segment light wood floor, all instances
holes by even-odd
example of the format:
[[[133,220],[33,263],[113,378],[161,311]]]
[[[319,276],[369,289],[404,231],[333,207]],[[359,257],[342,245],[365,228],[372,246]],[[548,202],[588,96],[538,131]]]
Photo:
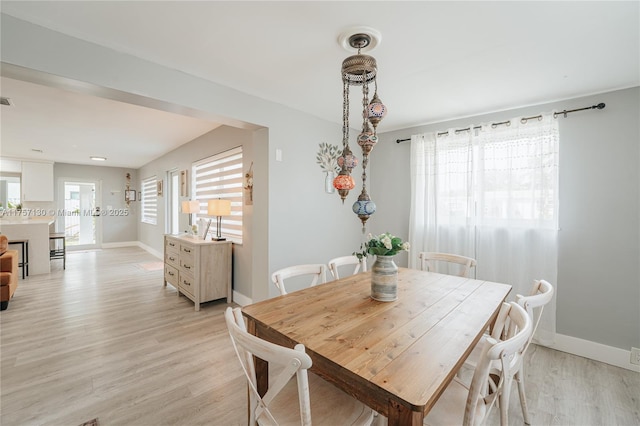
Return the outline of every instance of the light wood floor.
[[[21,282],[8,309],[0,314],[1,338],[0,425],[56,425],[75,426],[98,416],[101,425],[246,425],[246,386],[226,331],[222,314],[227,305],[224,301],[206,303],[197,313],[188,299],[178,296],[172,286],[162,287],[162,270],[148,271],[140,267],[140,263],[157,262],[156,258],[141,249],[133,247],[67,254],[67,270],[62,271],[60,261],[53,261],[54,271],[47,275],[29,277]],[[527,387],[532,418],[535,425],[640,425],[640,374],[542,347],[531,346],[530,350]],[[515,386],[510,408],[511,424],[523,424]]]

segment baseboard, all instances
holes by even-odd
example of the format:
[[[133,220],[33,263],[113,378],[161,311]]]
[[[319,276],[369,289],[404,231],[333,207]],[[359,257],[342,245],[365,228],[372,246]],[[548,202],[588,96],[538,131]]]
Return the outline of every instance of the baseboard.
[[[139,245],[138,241],[126,241],[124,242],[104,243],[100,245],[104,249],[115,248],[128,247],[137,246]]]
[[[249,305],[253,303],[252,299],[251,299],[240,293],[236,291],[233,291],[233,302],[241,306],[245,306]]]
[[[554,344],[545,346],[557,350],[580,356],[630,370],[640,372],[640,366],[631,364],[630,360],[631,354],[630,350],[626,350],[601,344],[594,342],[585,340],[570,336],[560,334],[556,334]]]
[[[137,240],[136,245],[139,247],[145,250],[156,257],[161,260],[164,260],[164,254],[161,252],[156,251],[156,250],[149,246]]]
[[[139,241],[124,241],[126,242],[104,243],[102,244],[102,248],[116,248],[137,246],[143,249],[159,259],[163,261],[164,257],[163,252],[159,252],[143,243]]]

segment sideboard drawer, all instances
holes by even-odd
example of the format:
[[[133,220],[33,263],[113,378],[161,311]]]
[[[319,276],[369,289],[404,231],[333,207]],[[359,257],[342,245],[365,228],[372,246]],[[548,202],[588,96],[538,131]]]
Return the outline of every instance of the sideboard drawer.
[[[165,264],[164,273],[164,277],[166,282],[170,283],[172,285],[176,288],[178,288],[178,282],[179,274],[177,269],[172,266],[168,264]]]
[[[189,245],[182,244],[180,248],[180,257],[183,258],[189,258],[193,259],[195,255],[196,249],[193,245],[187,244]]]
[[[180,267],[181,271],[191,273],[189,274],[194,274],[195,266],[193,259],[183,259],[181,256],[180,261]]]
[[[179,255],[177,251],[169,250],[168,250],[165,253],[165,263],[169,264],[175,268],[180,268]]]
[[[195,285],[195,281],[192,275],[182,273],[180,274],[179,287],[180,291],[187,294],[187,296],[190,296],[190,299],[195,300],[195,289],[194,291]]]
[[[165,239],[165,248],[168,250],[174,249],[176,252],[179,252],[180,248],[180,246],[178,242],[174,240],[169,239]]]

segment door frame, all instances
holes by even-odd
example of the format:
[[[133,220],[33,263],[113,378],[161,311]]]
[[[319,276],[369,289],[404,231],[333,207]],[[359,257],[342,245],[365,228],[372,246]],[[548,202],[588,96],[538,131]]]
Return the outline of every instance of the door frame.
[[[165,219],[165,233],[172,234],[176,234],[180,233],[180,204],[181,200],[180,189],[180,171],[176,168],[166,171],[166,180],[167,184],[165,190],[165,213],[166,211]],[[177,229],[173,230],[173,222],[177,221]],[[174,181],[174,176],[175,178],[178,181]]]

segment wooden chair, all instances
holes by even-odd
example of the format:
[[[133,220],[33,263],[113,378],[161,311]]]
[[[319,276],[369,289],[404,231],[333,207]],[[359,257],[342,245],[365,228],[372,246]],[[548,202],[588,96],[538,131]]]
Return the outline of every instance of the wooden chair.
[[[225,319],[231,340],[248,382],[249,392],[249,424],[272,425],[283,425],[294,424],[311,425],[312,415],[322,424],[333,425],[370,425],[373,419],[373,411],[369,408],[340,390],[330,383],[307,371],[312,366],[312,360],[305,352],[305,347],[301,344],[296,345],[294,349],[283,347],[261,339],[248,333],[240,309],[228,307],[225,312]],[[279,373],[271,377],[269,381],[270,387],[262,398],[258,393],[254,362],[254,357],[267,361],[271,370],[278,369]],[[296,380],[290,380],[295,376]]]
[[[328,263],[329,270],[335,280],[340,279],[338,269],[343,266],[350,265],[355,265],[355,268],[351,274],[352,275],[359,273],[361,269],[364,273],[367,269],[366,258],[359,259],[356,255],[351,255],[349,256],[344,256],[331,259]]]
[[[443,393],[425,419],[424,424],[429,425],[476,425],[483,424],[488,417],[495,403],[498,402],[500,407],[500,424],[504,426],[508,424],[508,410],[511,384],[513,375],[512,371],[521,363],[523,352],[532,333],[532,323],[531,319],[525,310],[515,302],[503,304],[493,329],[506,337],[500,341],[488,336],[483,341],[480,357],[469,386],[465,384],[456,376]],[[498,362],[503,373],[500,377],[498,383],[489,387],[491,367]]]
[[[554,292],[553,286],[548,282],[544,280],[536,280],[533,286],[529,296],[516,295],[516,300],[518,304],[524,308],[530,317],[533,323],[533,329],[530,337],[523,351],[523,354],[529,346],[531,342],[539,324],[544,307],[547,304],[552,300]],[[523,416],[525,424],[531,425],[526,399],[524,381],[524,362],[521,362],[517,370],[514,375],[518,384],[518,389]]]
[[[283,281],[289,278],[307,275],[312,275],[312,280],[310,286],[314,286],[317,284],[321,284],[326,282],[326,266],[323,264],[307,264],[303,265],[297,265],[281,269],[272,274],[272,281],[282,295],[288,294]]]
[[[524,355],[531,342],[539,324],[544,306],[551,301],[554,293],[553,285],[543,280],[536,280],[533,285],[532,289],[529,296],[516,295],[516,302],[524,308],[532,322],[532,332],[522,352],[523,356],[518,359],[518,361],[510,370],[512,377],[517,383],[519,396],[524,420],[525,424],[531,424],[527,406],[524,382]],[[482,346],[480,342],[474,349],[465,362],[465,368],[475,368],[478,363]],[[500,363],[494,362],[491,366],[490,376],[494,377],[499,377],[502,373]],[[483,338],[490,337],[498,341],[504,338],[502,329],[494,327],[489,336]],[[488,384],[493,385],[496,384],[492,379]]]
[[[456,264],[460,265],[460,271],[457,276],[468,277],[469,275],[470,268],[476,267],[477,263],[475,259],[459,255],[446,253],[426,252],[420,252],[418,258],[419,256],[421,270],[428,271],[435,271],[435,262],[440,261]]]

